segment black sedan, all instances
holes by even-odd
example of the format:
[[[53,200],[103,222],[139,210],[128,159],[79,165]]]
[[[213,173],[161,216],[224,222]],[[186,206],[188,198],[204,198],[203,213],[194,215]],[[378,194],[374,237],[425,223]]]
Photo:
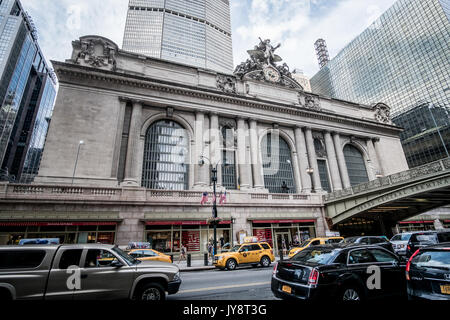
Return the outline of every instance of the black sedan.
[[[336,300],[340,301],[353,300],[361,300],[391,296],[406,297],[406,284],[405,273],[406,261],[389,251],[378,246],[339,243],[341,244],[318,246],[305,249],[289,260],[280,261],[275,267],[272,278],[271,289],[276,297],[284,299],[321,300]]]
[[[395,252],[391,243],[386,238],[379,236],[358,236],[354,237],[348,237],[341,241],[343,243],[352,243],[366,245],[375,245],[380,246],[394,253],[396,253]]]
[[[406,268],[407,290],[409,299],[444,300],[450,300],[450,242],[419,249],[409,260]]]

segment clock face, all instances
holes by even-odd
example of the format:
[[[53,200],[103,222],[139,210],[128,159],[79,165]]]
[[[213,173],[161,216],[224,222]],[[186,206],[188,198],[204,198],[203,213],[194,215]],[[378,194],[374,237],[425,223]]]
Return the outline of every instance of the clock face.
[[[266,80],[273,82],[278,82],[280,79],[280,75],[278,71],[273,68],[269,67],[268,67],[264,69],[264,73]]]

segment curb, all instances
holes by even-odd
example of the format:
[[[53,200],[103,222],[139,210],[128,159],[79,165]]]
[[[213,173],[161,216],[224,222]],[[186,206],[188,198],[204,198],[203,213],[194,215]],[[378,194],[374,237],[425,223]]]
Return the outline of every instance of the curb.
[[[180,272],[185,272],[200,271],[211,270],[215,269],[215,266],[204,266],[200,267],[194,267],[184,268],[180,268]]]

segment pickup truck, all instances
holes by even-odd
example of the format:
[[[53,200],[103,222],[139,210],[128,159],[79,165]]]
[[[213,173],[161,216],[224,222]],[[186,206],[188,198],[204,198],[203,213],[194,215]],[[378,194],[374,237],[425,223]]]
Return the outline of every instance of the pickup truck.
[[[111,245],[93,244],[78,244],[76,245],[40,245],[18,246],[0,246],[0,300],[112,300],[119,299],[146,300],[164,300],[167,294],[173,294],[177,293],[181,284],[179,269],[175,264],[153,261],[139,261],[128,255],[117,247]]]

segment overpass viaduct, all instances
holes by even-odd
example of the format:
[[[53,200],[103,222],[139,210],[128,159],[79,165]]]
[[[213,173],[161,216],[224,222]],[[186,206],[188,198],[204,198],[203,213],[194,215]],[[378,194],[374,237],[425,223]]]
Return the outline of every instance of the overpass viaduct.
[[[346,189],[324,195],[324,200],[327,219],[331,229],[338,230],[347,235],[358,234],[367,231],[366,234],[371,233],[391,234],[392,228],[400,221],[442,206],[450,204],[450,157],[442,160],[430,163],[420,167],[388,176]]]

